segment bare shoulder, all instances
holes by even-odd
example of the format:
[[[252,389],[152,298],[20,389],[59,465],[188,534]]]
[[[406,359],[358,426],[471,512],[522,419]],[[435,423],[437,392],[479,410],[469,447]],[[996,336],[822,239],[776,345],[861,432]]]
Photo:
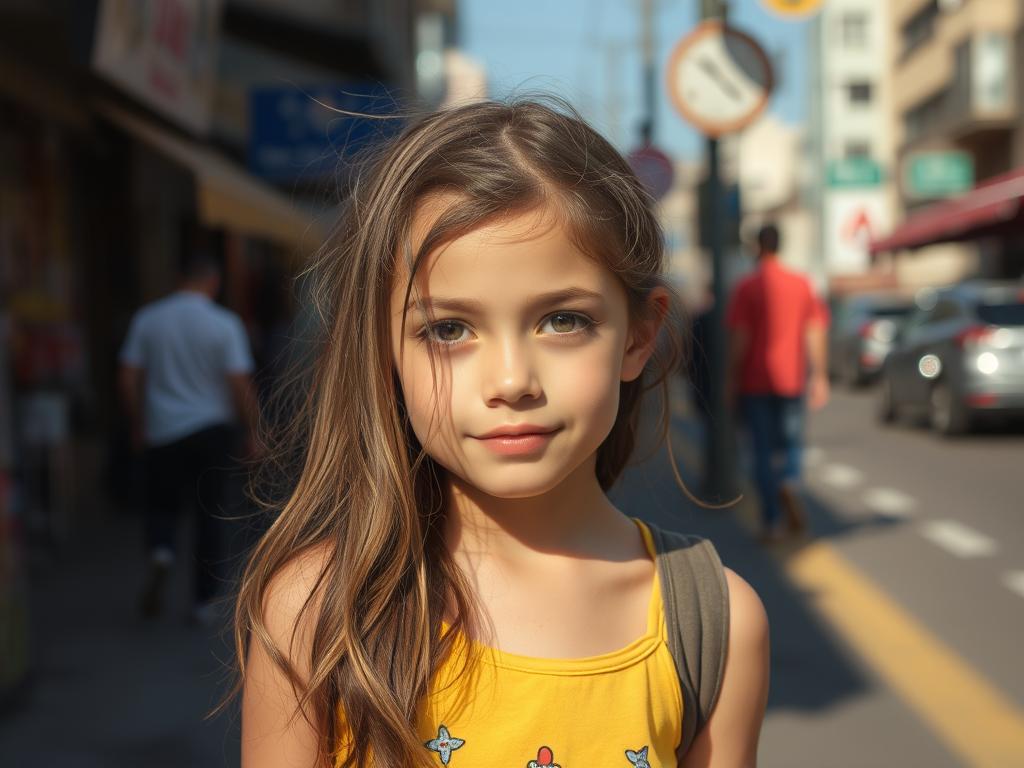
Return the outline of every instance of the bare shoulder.
[[[759,596],[752,586],[736,572],[726,567],[724,569],[729,592],[730,608],[730,650],[735,649],[752,648],[757,649],[768,641],[769,623],[766,610]]]
[[[769,626],[767,614],[759,595],[748,582],[729,568],[725,568],[730,608],[728,649],[718,700],[711,714],[682,763],[683,768],[752,768],[756,765],[759,736],[767,702],[769,679]]]
[[[253,641],[249,645],[242,700],[241,768],[274,768],[285,765],[313,765],[317,761],[319,736],[307,717],[300,716],[299,690],[308,681],[312,634],[318,618],[320,591],[317,587],[332,550],[325,546],[311,548],[296,555],[271,577],[263,597],[262,612],[262,628],[253,628]],[[265,646],[268,642],[289,664],[297,678],[287,676]]]
[[[322,543],[303,551],[291,559],[273,575],[268,584],[263,602],[263,622],[274,645],[295,663],[306,655],[303,648],[309,640],[317,619],[321,592],[318,588],[334,548]]]

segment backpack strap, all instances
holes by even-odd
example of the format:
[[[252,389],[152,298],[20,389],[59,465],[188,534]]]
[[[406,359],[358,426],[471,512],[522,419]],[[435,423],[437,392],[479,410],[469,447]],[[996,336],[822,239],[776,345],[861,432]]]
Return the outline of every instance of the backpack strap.
[[[677,752],[677,760],[681,761],[712,712],[718,697],[727,654],[729,619],[729,594],[722,563],[712,543],[706,539],[663,530],[648,523],[656,551],[656,561],[661,585],[669,648],[677,669],[683,700],[683,725],[681,739]]]

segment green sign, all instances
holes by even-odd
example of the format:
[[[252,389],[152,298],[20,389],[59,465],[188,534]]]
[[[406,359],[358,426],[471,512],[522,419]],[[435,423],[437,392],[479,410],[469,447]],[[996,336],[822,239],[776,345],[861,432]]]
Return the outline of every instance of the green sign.
[[[974,181],[974,170],[972,157],[968,153],[956,151],[944,152],[921,152],[910,155],[906,160],[904,178],[907,196],[919,199],[936,199],[958,195],[972,188]]]
[[[855,187],[871,187],[878,186],[882,180],[882,170],[879,164],[871,158],[865,157],[850,157],[829,162],[827,170],[827,182],[830,187],[850,188]]]

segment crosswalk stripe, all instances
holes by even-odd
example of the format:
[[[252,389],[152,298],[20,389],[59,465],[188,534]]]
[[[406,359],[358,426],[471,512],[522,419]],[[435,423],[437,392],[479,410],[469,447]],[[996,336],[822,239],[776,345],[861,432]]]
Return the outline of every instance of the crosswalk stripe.
[[[1020,596],[1024,598],[1024,571],[1012,571],[1004,574],[1003,579],[1004,585]]]
[[[883,487],[869,488],[862,496],[862,502],[872,511],[878,514],[893,517],[907,517],[912,514],[916,506],[915,499],[895,489]]]
[[[970,558],[991,556],[996,551],[996,541],[956,521],[947,520],[925,522],[922,527],[922,534],[934,543],[959,558]]]
[[[825,465],[820,474],[821,481],[827,484],[840,489],[849,489],[859,484],[863,481],[863,474],[860,470],[848,465],[837,463]]]

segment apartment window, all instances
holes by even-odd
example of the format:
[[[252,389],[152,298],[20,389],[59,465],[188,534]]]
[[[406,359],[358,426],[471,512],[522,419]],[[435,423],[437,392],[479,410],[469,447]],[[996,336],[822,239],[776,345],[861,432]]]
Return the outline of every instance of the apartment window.
[[[855,106],[865,106],[871,103],[873,90],[870,82],[850,82],[847,87],[849,102]]]
[[[871,154],[871,147],[869,142],[860,140],[852,140],[845,143],[844,154],[846,159],[865,158],[870,158]]]
[[[907,57],[918,47],[930,39],[934,33],[936,19],[940,11],[938,0],[931,0],[908,20],[903,26],[901,31],[902,43],[902,57]]]
[[[847,12],[840,18],[840,26],[842,45],[847,48],[856,49],[861,49],[866,47],[868,43],[868,16],[862,12]]]
[[[949,91],[943,90],[922,102],[904,114],[905,141],[910,142],[921,138],[941,128],[942,122],[949,111]]]

